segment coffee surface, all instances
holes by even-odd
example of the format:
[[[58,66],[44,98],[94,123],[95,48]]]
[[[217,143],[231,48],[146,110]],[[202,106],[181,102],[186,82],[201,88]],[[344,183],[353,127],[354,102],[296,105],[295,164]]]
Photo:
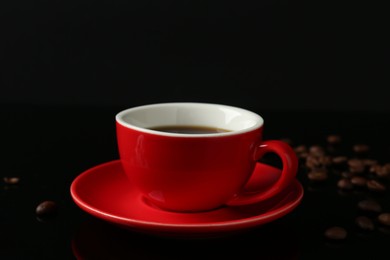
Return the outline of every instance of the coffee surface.
[[[191,134],[208,134],[230,132],[230,130],[226,130],[226,129],[211,127],[207,126],[189,125],[191,126],[183,125],[169,125],[167,126],[161,126],[150,128],[149,129],[157,131],[172,133]]]

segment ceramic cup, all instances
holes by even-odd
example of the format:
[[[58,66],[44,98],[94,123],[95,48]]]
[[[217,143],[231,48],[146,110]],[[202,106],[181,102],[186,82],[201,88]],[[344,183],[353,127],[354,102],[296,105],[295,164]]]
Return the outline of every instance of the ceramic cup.
[[[135,107],[119,112],[116,117],[117,140],[120,158],[127,177],[140,192],[147,201],[165,210],[188,212],[205,211],[214,209],[223,205],[234,206],[246,205],[266,200],[276,195],[288,187],[296,175],[298,162],[295,154],[291,147],[284,142],[273,140],[263,141],[262,136],[264,123],[262,117],[255,113],[241,108],[226,105],[202,103],[161,103]],[[260,193],[248,194],[243,191],[244,186],[251,176],[257,161],[265,154],[270,152],[277,154],[281,159],[283,165],[282,174],[276,183],[267,190]],[[222,132],[197,134],[191,133],[180,133],[166,132],[152,129],[163,126],[178,127],[207,127],[226,130]]]

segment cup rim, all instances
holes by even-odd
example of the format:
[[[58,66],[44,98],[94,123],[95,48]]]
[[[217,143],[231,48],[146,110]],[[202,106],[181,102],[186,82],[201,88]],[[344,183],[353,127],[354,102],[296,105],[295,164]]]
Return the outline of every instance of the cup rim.
[[[191,138],[195,138],[214,137],[212,138],[231,136],[247,133],[253,131],[262,127],[264,123],[264,119],[258,114],[246,109],[229,105],[219,104],[215,103],[193,102],[166,102],[164,103],[156,103],[137,106],[126,109],[121,111],[116,114],[115,118],[117,123],[129,129],[158,136],[181,137]],[[170,107],[168,106],[186,107],[193,106],[206,107],[206,106],[224,109],[234,110],[247,115],[254,119],[255,119],[255,123],[251,126],[243,129],[226,132],[206,134],[192,134],[176,133],[164,132],[150,129],[139,126],[127,122],[122,118],[126,115],[132,112],[145,109],[161,107]]]

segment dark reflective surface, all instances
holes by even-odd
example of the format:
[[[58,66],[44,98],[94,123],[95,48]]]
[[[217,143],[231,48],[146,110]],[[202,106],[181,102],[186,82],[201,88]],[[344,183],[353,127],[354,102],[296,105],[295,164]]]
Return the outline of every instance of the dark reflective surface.
[[[227,254],[238,258],[243,257],[252,257],[261,253],[263,259],[298,259],[299,251],[299,247],[297,241],[297,235],[294,231],[291,224],[284,223],[272,224],[254,231],[246,232],[225,237],[220,237],[196,239],[182,239],[161,237],[141,234],[123,230],[94,219],[89,219],[82,223],[79,229],[72,240],[72,246],[73,252],[77,259],[190,259],[198,259],[205,258],[205,255],[219,257]],[[279,247],[285,248],[282,250],[278,250]]]
[[[301,168],[298,177],[305,189],[305,195],[301,205],[291,213],[276,221],[255,229],[225,237],[198,239],[175,239],[141,234],[119,228],[92,217],[80,210],[71,199],[69,191],[70,184],[77,175],[95,165],[118,158],[115,136],[114,115],[125,107],[102,108],[98,107],[33,107],[1,106],[0,113],[2,123],[1,132],[1,166],[0,177],[13,176],[20,177],[20,183],[11,186],[0,181],[0,259],[196,259],[210,257],[222,258],[231,257],[243,259],[247,258],[272,259],[335,259],[339,257],[377,259],[387,253],[390,236],[389,228],[374,221],[375,231],[361,231],[355,224],[355,216],[368,214],[357,209],[357,203],[362,199],[373,198],[380,202],[385,211],[390,211],[390,200],[389,191],[382,193],[372,193],[363,188],[350,191],[341,191],[336,187],[337,173],[323,183],[313,183],[306,178],[305,169]],[[296,144],[324,144],[327,134],[338,133],[343,137],[343,142],[339,148],[338,153],[351,153],[351,146],[355,143],[368,143],[371,147],[370,156],[383,162],[389,162],[390,154],[390,129],[389,114],[381,113],[305,112],[255,111],[262,115],[266,122],[265,139],[289,137]],[[42,200],[55,200],[58,205],[58,215],[50,219],[36,219],[35,208]],[[349,235],[345,241],[334,243],[323,238],[325,228],[339,224],[347,229]],[[277,165],[278,161],[271,155],[266,158],[269,162]],[[390,181],[384,181],[389,188]]]

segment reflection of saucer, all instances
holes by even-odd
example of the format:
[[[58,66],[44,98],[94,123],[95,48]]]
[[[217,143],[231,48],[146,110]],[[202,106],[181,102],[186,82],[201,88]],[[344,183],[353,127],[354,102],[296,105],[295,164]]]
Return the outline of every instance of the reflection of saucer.
[[[128,229],[153,234],[175,236],[202,236],[217,235],[245,229],[261,225],[277,219],[292,211],[301,201],[303,194],[303,190],[301,185],[296,179],[286,191],[276,197],[261,203],[238,207],[223,207],[212,211],[196,213],[180,213],[164,211],[149,205],[136,190],[132,188],[123,171],[120,161],[116,160],[96,166],[79,175],[73,182],[71,186],[71,196],[80,208],[94,216]],[[258,163],[254,173],[246,188],[250,191],[254,191],[254,187],[258,187],[257,183],[261,182],[261,189],[265,189],[276,181],[280,174],[280,170],[264,164]]]
[[[170,238],[146,235],[136,232],[127,232],[126,230],[117,228],[98,219],[86,216],[84,220],[78,227],[73,234],[71,242],[71,246],[74,257],[79,260],[92,259],[167,259],[171,260],[182,259],[190,260],[194,259],[198,260],[211,258],[224,259],[236,258],[237,259],[253,259],[254,256],[258,256],[263,260],[296,260],[301,259],[300,237],[301,233],[293,223],[294,219],[286,219],[283,221],[273,222],[253,230],[227,236],[219,237],[196,239]]]

